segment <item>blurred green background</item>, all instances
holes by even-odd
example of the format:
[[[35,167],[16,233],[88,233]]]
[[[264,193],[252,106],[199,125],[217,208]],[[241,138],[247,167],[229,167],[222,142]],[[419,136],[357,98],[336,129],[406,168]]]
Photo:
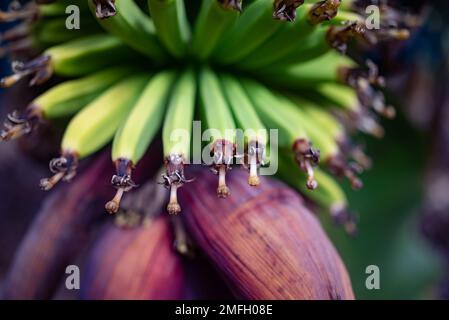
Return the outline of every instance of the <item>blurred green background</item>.
[[[435,286],[439,277],[441,261],[420,233],[419,219],[424,183],[424,173],[423,169],[426,165],[426,136],[418,133],[400,117],[386,124],[387,136],[381,140],[375,140],[367,137],[367,148],[374,162],[373,168],[363,174],[364,188],[359,191],[352,191],[349,185],[345,185],[351,207],[359,215],[359,232],[355,238],[350,238],[342,231],[329,224],[324,214],[322,220],[348,268],[357,299],[417,299],[434,298]],[[368,265],[377,265],[380,270],[380,290],[368,290],[364,284],[368,276],[365,272]]]

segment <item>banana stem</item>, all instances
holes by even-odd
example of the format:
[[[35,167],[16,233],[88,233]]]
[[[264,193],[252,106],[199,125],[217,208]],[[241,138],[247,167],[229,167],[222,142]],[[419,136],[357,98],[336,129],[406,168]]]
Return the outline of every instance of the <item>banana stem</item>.
[[[52,177],[48,178],[41,179],[40,186],[43,190],[47,191],[51,189],[61,180],[69,182],[76,174],[76,171],[78,163],[78,157],[76,153],[70,152],[64,152],[62,156],[51,160],[49,165],[50,171],[55,174]]]

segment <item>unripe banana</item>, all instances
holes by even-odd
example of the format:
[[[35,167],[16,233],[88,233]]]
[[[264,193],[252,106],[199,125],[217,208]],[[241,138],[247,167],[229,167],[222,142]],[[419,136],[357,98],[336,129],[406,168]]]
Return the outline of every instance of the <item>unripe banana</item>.
[[[166,71],[158,74],[153,77],[146,86],[126,120],[116,134],[113,142],[112,153],[112,159],[116,167],[116,174],[112,179],[112,185],[117,188],[117,192],[114,198],[106,204],[106,209],[110,214],[118,212],[123,194],[136,186],[132,179],[131,169],[140,161],[161,125],[165,110],[167,97],[175,77],[175,73],[170,71]]]
[[[356,63],[351,59],[334,51],[329,51],[329,52],[318,58],[305,62],[279,69],[262,70],[258,75],[262,76],[267,81],[285,87],[294,89],[301,88],[314,88],[317,84],[325,82],[343,82],[345,74],[347,74],[351,69],[356,67]]]
[[[59,180],[70,181],[76,174],[77,161],[97,151],[110,141],[117,129],[122,123],[140,95],[141,91],[150,78],[146,75],[138,75],[123,80],[109,89],[87,106],[71,120],[64,134],[61,146],[61,157],[54,159],[50,162],[50,169],[55,175],[50,178],[41,180],[41,187],[46,190],[51,189]]]
[[[225,31],[235,22],[239,14],[239,10],[234,7],[225,5],[228,1],[216,0],[204,0],[202,3],[199,14],[197,18],[192,37],[192,42],[191,46],[193,54],[201,60],[204,60],[210,56],[220,40]],[[241,1],[239,0],[235,3],[241,3]]]
[[[321,208],[328,211],[336,224],[343,225],[347,233],[353,235],[357,230],[356,222],[353,215],[350,214],[348,210],[348,201],[344,191],[336,181],[322,170],[318,169],[316,171],[316,176],[320,183],[320,187],[313,192],[306,192],[308,191],[300,181],[303,179],[304,173],[294,166],[294,160],[292,156],[285,152],[281,152],[278,159],[279,160],[278,171],[277,175],[292,187],[304,194],[314,202]]]
[[[163,183],[166,188],[170,190],[170,200],[167,206],[167,210],[169,214],[177,214],[181,212],[181,207],[178,202],[177,191],[182,185],[191,181],[185,178],[184,169],[186,164],[190,159],[191,138],[195,104],[196,92],[196,79],[192,69],[186,69],[175,86],[168,105],[167,115],[164,122],[162,137],[163,141],[166,172],[163,176]]]
[[[316,113],[307,113],[305,110],[309,108],[317,108],[313,103],[297,96],[290,95],[290,100],[297,105],[295,115],[303,123],[306,131],[320,149],[322,159],[334,174],[340,177],[345,177],[350,181],[351,185],[354,189],[360,189],[363,185],[357,174],[361,173],[364,169],[359,166],[348,162],[347,158],[341,149],[334,135],[332,129],[338,130],[338,135],[343,134],[337,123],[333,125],[331,117],[326,119],[326,124],[331,126],[331,128],[326,127],[322,127],[323,117],[320,118],[321,121],[317,121],[316,117]]]
[[[247,55],[267,39],[282,25],[281,21],[272,19],[272,0],[258,0],[248,6],[237,20],[235,24],[224,35],[220,45],[215,50],[213,55],[215,59],[224,64],[231,64],[238,61]]]
[[[66,24],[66,17],[60,17],[62,18],[57,18],[46,21],[42,21],[38,26],[33,28],[33,35],[36,39],[35,41],[41,46],[49,46],[54,45],[65,42],[71,41],[77,38],[89,36],[94,34],[101,33],[102,29],[98,25],[93,19],[83,19],[81,28],[78,30],[71,30],[67,29]]]
[[[115,4],[117,12],[114,16],[107,16],[99,20],[99,22],[103,28],[120,39],[132,48],[141,53],[149,57],[155,61],[159,62],[165,59],[165,53],[158,40],[153,22],[138,6],[134,1],[126,0],[116,0]],[[93,11],[97,10],[93,3],[89,1],[92,12]]]
[[[187,48],[187,44],[190,39],[190,26],[186,16],[184,0],[148,0],[151,16],[155,26],[157,34],[160,40],[165,46],[166,48],[174,57],[179,58],[185,54]]]
[[[93,100],[107,88],[130,74],[134,69],[126,67],[117,67],[98,72],[83,78],[64,82],[50,89],[32,101],[23,113],[14,112],[8,116],[8,121],[5,125],[5,129],[1,132],[0,136],[1,140],[8,140],[18,138],[28,133],[43,119],[48,119],[72,115],[78,111]]]
[[[235,123],[230,109],[225,97],[218,79],[216,75],[211,69],[205,67],[200,70],[200,101],[203,118],[207,124],[208,128],[211,129],[212,146],[211,151],[213,158],[212,164],[214,172],[219,175],[219,181],[217,191],[217,195],[221,198],[225,198],[230,195],[230,191],[226,184],[226,171],[230,169],[236,153],[235,134]]]
[[[295,105],[287,99],[278,94],[273,93],[267,88],[253,80],[243,79],[242,84],[257,110],[258,114],[266,126],[271,129],[277,129],[279,132],[279,146],[293,149],[294,154],[300,168],[308,174],[307,187],[312,190],[317,188],[318,184],[314,176],[314,172],[313,167],[319,162],[320,152],[312,147],[312,143],[313,139],[310,139],[308,133],[305,129],[306,123],[303,123],[303,119],[299,118]]]
[[[8,87],[14,84],[26,76],[33,75],[29,85],[41,84],[50,78],[53,73],[65,76],[78,76],[83,75],[100,70],[104,67],[118,63],[133,56],[133,52],[123,44],[120,40],[115,37],[110,35],[100,34],[74,40],[48,49],[39,57],[25,63],[17,62],[13,62],[12,67],[14,74],[0,80],[0,87]]]
[[[321,105],[335,107],[344,111],[340,114],[346,121],[345,123],[351,130],[354,125],[356,129],[374,136],[380,138],[384,136],[384,131],[383,127],[379,125],[374,115],[361,105],[359,98],[356,91],[346,85],[329,83],[324,83],[314,87],[318,95],[314,96]]]
[[[227,74],[221,75],[222,88],[225,93],[234,115],[238,128],[244,130],[244,135],[246,147],[246,165],[249,166],[250,175],[248,179],[249,185],[256,186],[260,184],[260,180],[258,174],[258,166],[264,163],[266,150],[265,150],[268,138],[267,130],[258,115],[253,104],[237,79],[230,75]]]
[[[258,47],[251,54],[244,58],[237,64],[241,69],[256,70],[261,67],[269,65],[276,61],[280,61],[290,53],[298,48],[303,46],[303,41],[311,34],[315,33],[317,28],[321,28],[321,23],[335,25],[341,24],[341,21],[349,18],[356,19],[357,17],[348,16],[347,12],[339,10],[337,14],[338,4],[334,1],[323,2],[328,10],[323,11],[321,6],[315,6],[311,4],[305,4],[297,9],[297,18],[295,22],[284,25],[271,37],[265,42]]]

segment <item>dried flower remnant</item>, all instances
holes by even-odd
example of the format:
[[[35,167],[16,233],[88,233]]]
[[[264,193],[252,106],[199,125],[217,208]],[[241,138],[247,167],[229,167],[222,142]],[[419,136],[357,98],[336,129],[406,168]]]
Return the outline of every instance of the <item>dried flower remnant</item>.
[[[51,189],[61,180],[67,182],[71,181],[75,177],[78,164],[78,157],[76,154],[68,152],[64,152],[61,157],[52,159],[49,164],[49,168],[52,173],[54,173],[53,177],[41,179],[40,186],[43,190],[47,191]]]
[[[357,190],[363,188],[363,183],[357,176],[362,173],[363,169],[361,166],[354,162],[348,163],[345,157],[341,153],[330,157],[327,161],[327,165],[332,174],[339,177],[346,177],[349,181],[353,189]]]
[[[32,77],[30,82],[30,86],[39,85],[43,83],[49,79],[53,73],[53,69],[50,56],[47,55],[39,56],[39,57],[28,62],[24,62],[14,61],[12,64],[12,68],[13,74],[4,78],[0,79],[0,87],[6,88],[10,87],[22,79],[26,77],[31,75]]]
[[[181,207],[178,201],[178,189],[186,183],[193,181],[193,180],[186,179],[184,172],[185,163],[185,159],[182,155],[174,154],[170,154],[164,161],[166,173],[162,175],[163,180],[162,184],[168,189],[170,190],[170,197],[169,202],[167,206],[167,212],[171,215],[175,215],[181,213]]]
[[[367,170],[371,169],[372,165],[373,165],[372,160],[365,152],[363,146],[355,143],[348,138],[346,137],[338,141],[340,148],[341,152],[346,155],[350,158],[354,160],[363,170]]]
[[[230,190],[226,183],[226,172],[231,169],[231,166],[236,153],[236,148],[235,144],[225,139],[221,139],[216,141],[213,145],[211,152],[213,157],[212,171],[218,175],[218,182],[217,193],[218,197],[223,198],[227,198],[230,194]]]
[[[41,118],[41,112],[36,108],[28,108],[22,115],[15,111],[9,114],[4,124],[4,129],[0,133],[0,140],[6,141],[16,139],[30,133]]]
[[[319,163],[320,155],[320,151],[312,147],[311,143],[304,139],[298,139],[293,146],[293,151],[295,155],[295,160],[301,169],[302,171],[306,172],[307,176],[307,182],[306,184],[308,189],[314,190],[318,187],[318,183],[315,178],[314,173],[313,167]]]
[[[363,23],[358,21],[354,22],[349,21],[341,26],[331,26],[327,33],[327,40],[330,46],[339,52],[343,54],[347,53],[348,43],[352,38],[359,38],[366,39],[366,29]]]
[[[132,165],[131,161],[124,159],[119,159],[115,161],[116,170],[116,174],[112,177],[111,182],[112,186],[116,188],[117,190],[114,198],[105,205],[105,209],[111,214],[117,213],[120,207],[120,203],[124,193],[131,190],[137,186],[131,178]]]
[[[28,20],[36,18],[38,13],[37,6],[32,2],[28,3],[27,5],[23,6],[18,2],[14,1],[10,5],[7,11],[0,11],[0,23],[8,22],[12,22],[18,20]]]
[[[383,77],[379,75],[378,66],[373,61],[369,60],[366,63],[366,68],[358,67],[360,68],[344,69],[339,70],[341,80],[355,89],[358,95],[361,105],[367,108],[371,107],[375,112],[389,119],[395,118],[396,113],[394,107],[386,105],[385,95],[379,90],[385,86],[385,81]]]
[[[249,167],[249,171],[248,184],[251,186],[256,186],[260,185],[260,178],[258,174],[258,170],[260,166],[264,164],[266,154],[265,156],[266,149],[264,144],[260,143],[256,140],[256,141],[253,140],[248,143],[247,150],[247,166]]]
[[[20,23],[16,26],[9,29],[2,33],[0,33],[0,43],[5,42],[7,42],[16,41],[25,37],[29,35],[31,30],[30,29],[30,24],[25,22],[21,22],[23,23]]]
[[[95,10],[97,18],[102,19],[106,19],[114,16],[118,13],[117,12],[115,4],[115,0],[93,0],[95,6]]]
[[[242,0],[218,0],[223,7],[227,9],[232,9],[241,12],[242,10]]]
[[[309,21],[313,24],[319,24],[325,21],[329,21],[336,17],[339,8],[341,4],[341,0],[325,0],[315,3],[309,12]]]
[[[303,4],[304,4],[304,0],[275,0],[274,3],[274,7],[273,18],[280,20],[286,21],[290,21],[291,22],[295,20],[296,16],[296,9]]]
[[[331,206],[330,211],[331,216],[335,224],[339,225],[344,227],[346,233],[351,236],[355,236],[358,232],[357,227],[357,220],[355,215],[350,213],[347,208],[345,204],[336,203]]]

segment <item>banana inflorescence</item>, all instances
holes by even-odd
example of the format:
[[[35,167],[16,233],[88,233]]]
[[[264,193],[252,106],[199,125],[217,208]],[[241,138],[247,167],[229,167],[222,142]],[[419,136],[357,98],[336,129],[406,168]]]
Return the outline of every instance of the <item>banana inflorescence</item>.
[[[193,136],[193,120],[202,120],[209,132],[202,160],[218,175],[217,195],[222,199],[231,195],[225,176],[232,166],[241,165],[249,171],[248,183],[252,186],[260,185],[259,175],[272,140],[268,130],[277,130],[279,148],[278,177],[292,185],[322,208],[329,211],[336,222],[344,225],[348,232],[355,232],[355,219],[348,212],[345,194],[330,174],[348,178],[355,190],[363,186],[358,174],[370,167],[370,159],[350,140],[356,129],[380,138],[384,133],[377,116],[394,117],[394,109],[388,105],[382,91],[384,82],[373,61],[358,63],[347,53],[348,46],[355,42],[373,45],[382,40],[405,40],[416,21],[385,5],[380,6],[385,16],[378,31],[365,28],[365,11],[355,5],[356,1],[326,0],[203,0],[198,7],[183,0],[78,0],[33,1],[0,13],[0,22],[20,21],[0,36],[3,46],[0,51],[13,57],[12,74],[1,79],[0,86],[8,87],[25,78],[30,78],[30,85],[40,85],[54,75],[71,78],[55,86],[32,101],[25,110],[10,113],[0,136],[2,140],[14,139],[29,133],[42,120],[58,121],[60,117],[72,117],[62,140],[61,156],[51,161],[50,169],[55,175],[41,181],[42,188],[49,190],[59,181],[70,181],[75,175],[78,162],[112,142],[112,160],[117,168],[111,184],[118,190],[106,207],[109,213],[118,212],[123,194],[137,186],[132,177],[132,169],[139,164],[152,141],[162,132],[165,171],[161,183],[171,192],[167,210],[172,215],[182,211],[177,196],[180,187],[191,181],[186,178],[185,170],[191,162],[195,142]],[[66,7],[75,3],[79,8],[82,27],[79,31],[65,29]],[[42,53],[29,59],[26,54],[32,47]]]

